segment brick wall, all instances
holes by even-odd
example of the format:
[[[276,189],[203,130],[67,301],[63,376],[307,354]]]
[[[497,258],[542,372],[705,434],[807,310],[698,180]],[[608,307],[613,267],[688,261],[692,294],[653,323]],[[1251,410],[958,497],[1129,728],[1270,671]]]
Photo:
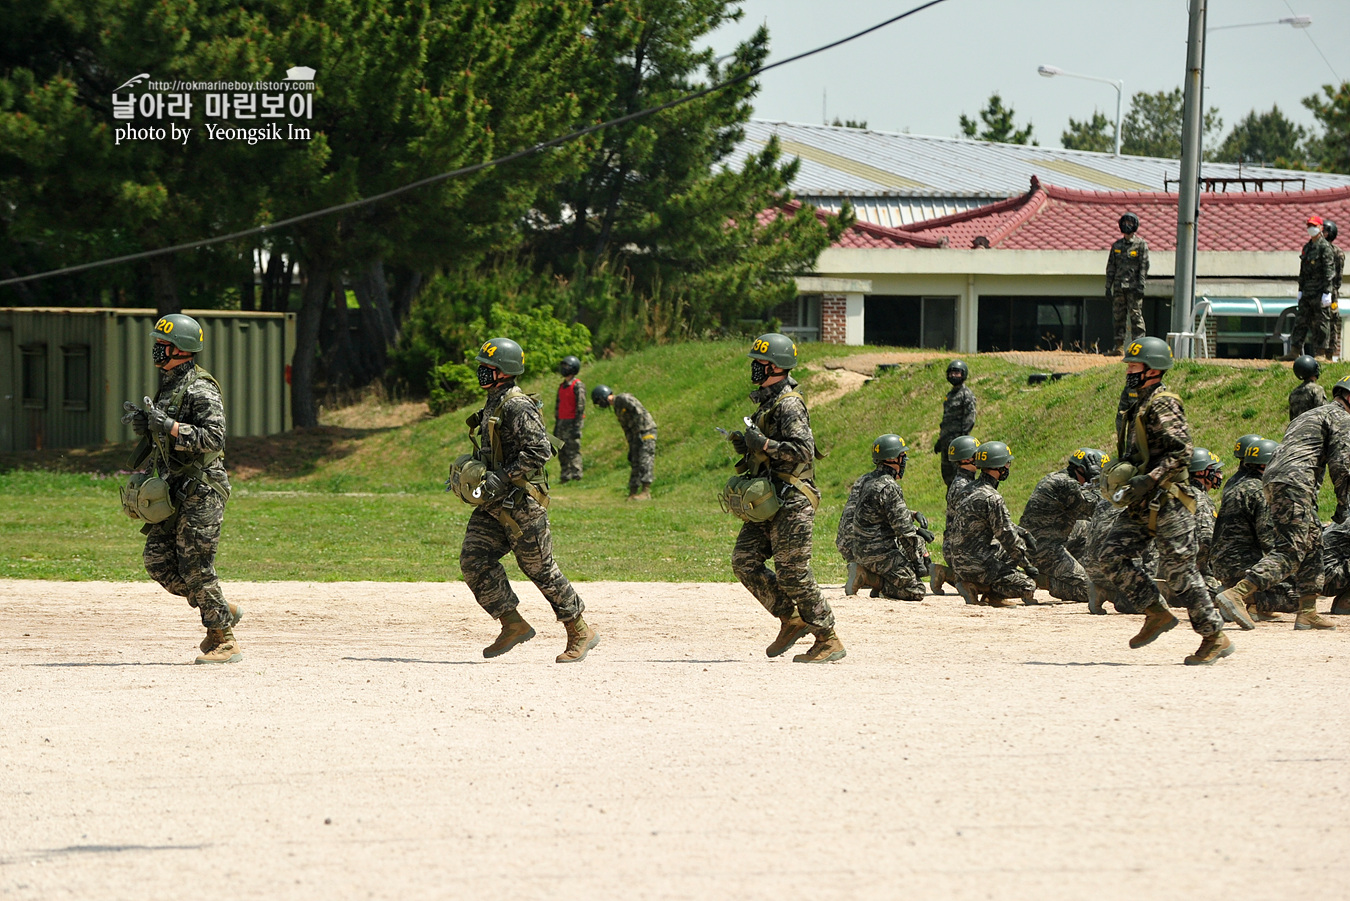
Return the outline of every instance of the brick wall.
[[[821,340],[826,343],[845,344],[846,340],[846,297],[842,295],[831,295],[827,294],[822,297],[821,306]]]

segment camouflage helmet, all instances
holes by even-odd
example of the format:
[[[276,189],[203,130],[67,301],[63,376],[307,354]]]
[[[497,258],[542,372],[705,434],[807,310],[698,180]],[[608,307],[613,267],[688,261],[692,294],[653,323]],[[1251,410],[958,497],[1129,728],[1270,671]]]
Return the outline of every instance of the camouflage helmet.
[[[1079,448],[1071,455],[1068,463],[1069,467],[1082,470],[1089,480],[1100,475],[1104,466],[1110,459],[1109,455],[1099,450],[1092,448]]]
[[[1167,371],[1172,367],[1174,361],[1171,349],[1165,340],[1151,336],[1144,336],[1137,339],[1129,345],[1123,358],[1124,363],[1143,363],[1147,370]]]
[[[874,441],[872,452],[872,459],[874,463],[899,459],[907,454],[907,445],[899,435],[888,433],[880,436]]]
[[[605,407],[609,406],[611,396],[613,395],[613,391],[606,385],[602,384],[598,384],[591,390],[591,399],[593,403],[601,407]]]
[[[565,376],[574,376],[579,373],[581,366],[581,362],[579,358],[574,355],[568,355],[563,357],[559,364],[558,370],[560,375]]]
[[[1194,446],[1188,470],[1191,475],[1203,472],[1212,468],[1222,468],[1222,462],[1218,456],[1204,447]]]
[[[204,333],[199,323],[193,318],[181,313],[170,313],[159,318],[155,324],[150,336],[157,340],[164,340],[183,352],[192,353],[200,352],[204,345]]]
[[[1350,394],[1350,374],[1343,377],[1333,385],[1332,392],[1334,398],[1338,393],[1345,394]]]
[[[1295,359],[1293,363],[1293,371],[1295,375],[1304,380],[1317,379],[1320,375],[1320,363],[1312,356],[1304,354]]]
[[[752,343],[752,348],[746,357],[771,363],[781,369],[787,370],[793,368],[797,363],[797,348],[792,339],[784,335],[776,333],[767,333],[756,338]]]
[[[1256,441],[1262,440],[1262,436],[1253,433],[1244,435],[1238,438],[1234,445],[1234,456],[1240,463],[1244,461],[1246,452],[1249,446]]]
[[[1242,465],[1259,466],[1264,466],[1270,463],[1279,447],[1279,442],[1271,439],[1258,438],[1246,448],[1242,461]]]
[[[518,343],[511,339],[503,337],[490,338],[484,343],[475,359],[477,363],[497,369],[506,374],[514,376],[520,375],[524,372],[523,351]]]
[[[950,442],[947,449],[947,460],[951,463],[958,464],[971,461],[980,443],[978,439],[972,436],[959,436]]]
[[[1006,443],[999,441],[990,441],[980,444],[976,449],[972,461],[981,469],[999,469],[1012,463],[1015,459]]]

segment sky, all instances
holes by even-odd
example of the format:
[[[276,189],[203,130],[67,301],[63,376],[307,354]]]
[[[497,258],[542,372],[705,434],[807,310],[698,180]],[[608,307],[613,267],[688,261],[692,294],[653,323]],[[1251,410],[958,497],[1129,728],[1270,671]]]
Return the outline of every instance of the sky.
[[[974,118],[995,90],[1014,108],[1019,127],[1029,119],[1042,146],[1058,146],[1069,118],[1088,119],[1096,107],[1114,121],[1117,92],[1111,85],[1069,77],[1042,78],[1036,71],[1042,63],[1080,74],[1124,81],[1124,113],[1135,91],[1168,91],[1180,85],[1185,74],[1188,7],[1186,0],[950,0],[856,41],[763,75],[754,113],[757,118],[812,123],[842,119],[865,120],[872,129],[938,136],[957,136],[962,112]],[[1287,117],[1307,127],[1316,122],[1299,101],[1350,75],[1350,0],[1208,0],[1209,27],[1271,21],[1297,14],[1313,17],[1308,30],[1277,24],[1211,31],[1206,57],[1205,90],[1207,106],[1218,106],[1225,134],[1252,109],[1263,113],[1276,104]],[[744,18],[709,35],[708,44],[724,54],[764,23],[770,34],[770,62],[854,33],[920,4],[914,0],[744,0]]]

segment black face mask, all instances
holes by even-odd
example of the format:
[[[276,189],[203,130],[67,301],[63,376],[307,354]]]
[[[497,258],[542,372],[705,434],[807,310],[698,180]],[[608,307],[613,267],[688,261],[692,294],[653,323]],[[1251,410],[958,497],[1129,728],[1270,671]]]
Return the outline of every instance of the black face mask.
[[[167,343],[155,342],[152,347],[152,360],[156,366],[162,366],[166,364],[170,361],[170,351],[171,345]]]
[[[769,376],[769,364],[760,360],[752,360],[751,367],[751,382],[757,385],[762,385]]]
[[[946,379],[952,386],[958,386],[964,382],[964,375],[957,371],[951,371],[946,374]]]
[[[1142,371],[1126,374],[1125,384],[1127,391],[1135,392],[1139,390],[1143,385],[1145,378],[1146,372]]]
[[[1006,465],[996,470],[997,481],[1001,482],[1007,480],[1010,475],[1010,467]]]
[[[894,476],[897,481],[902,479],[906,468],[907,456],[902,456],[896,461],[897,465],[893,467]]]
[[[498,370],[483,364],[480,364],[477,369],[477,377],[480,387],[489,387],[497,380]]]

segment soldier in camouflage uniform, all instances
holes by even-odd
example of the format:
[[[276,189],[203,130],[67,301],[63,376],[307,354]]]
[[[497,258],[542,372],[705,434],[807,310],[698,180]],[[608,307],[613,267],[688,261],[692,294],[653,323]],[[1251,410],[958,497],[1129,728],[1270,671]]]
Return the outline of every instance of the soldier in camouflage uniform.
[[[607,408],[612,406],[626,439],[628,447],[628,461],[630,465],[629,500],[638,501],[651,500],[650,488],[654,478],[654,459],[656,451],[657,427],[653,417],[633,395],[625,393],[615,394],[607,385],[598,385],[592,392],[592,401],[601,408]]]
[[[1350,498],[1350,375],[1335,383],[1332,402],[1304,413],[1288,425],[1283,440],[1263,475],[1263,485],[1274,527],[1273,546],[1236,585],[1220,594],[1219,602],[1244,609],[1254,592],[1267,590],[1292,576],[1299,598],[1299,611],[1294,627],[1299,630],[1335,628],[1315,611],[1323,574],[1321,535],[1317,496],[1325,473],[1329,471],[1340,507]]]
[[[847,652],[836,633],[834,614],[822,595],[810,568],[813,522],[821,496],[814,484],[814,460],[818,458],[806,406],[789,371],[797,364],[797,348],[790,338],[773,332],[756,338],[749,353],[752,383],[758,386],[749,396],[758,408],[744,432],[731,432],[732,445],[742,457],[740,472],[763,463],[776,486],[781,506],[768,521],[743,523],[732,551],[732,568],[738,579],[767,610],[781,621],[780,633],[765,651],[770,658],[782,655],[810,631],[816,638],[808,652],[794,656],[794,662],[821,663],[841,659]],[[771,556],[776,563],[773,571],[764,564]]]
[[[1206,448],[1194,446],[1189,467],[1189,485],[1196,503],[1195,518],[1196,566],[1212,598],[1223,589],[1212,571],[1212,543],[1217,512],[1208,492],[1219,488],[1223,481],[1222,460]],[[1168,598],[1172,607],[1182,606],[1176,598]]]
[[[973,459],[976,450],[981,442],[973,436],[961,435],[949,442],[945,456],[953,471],[946,493],[945,521],[950,523],[957,501],[973,484],[979,473]],[[944,584],[956,585],[957,580],[954,572],[948,564],[937,564],[932,567],[930,582],[933,594],[945,595]],[[943,556],[947,558],[947,536],[951,530],[945,530],[943,541]]]
[[[996,607],[1016,606],[1013,597],[1034,604],[1035,580],[1039,574],[998,490],[999,483],[1007,479],[1014,458],[1006,444],[994,441],[981,444],[976,450],[974,460],[981,473],[970,489],[961,496],[947,524],[944,536],[944,555],[957,578],[957,589],[967,604],[981,603],[976,595],[983,594],[983,602]]]
[[[1135,214],[1127,212],[1119,218],[1118,224],[1123,237],[1114,242],[1109,252],[1106,270],[1106,296],[1113,303],[1114,345],[1109,354],[1114,355],[1121,354],[1125,346],[1136,338],[1145,334],[1146,329],[1142,307],[1149,267],[1148,244],[1137,235],[1139,220]]]
[[[583,478],[583,462],[580,443],[584,426],[586,395],[585,384],[577,377],[582,362],[576,356],[568,355],[559,363],[559,374],[564,378],[559,387],[555,407],[555,421],[554,436],[563,443],[559,451],[560,481],[564,483]]]
[[[976,399],[968,385],[969,369],[963,361],[953,360],[946,369],[946,378],[951,387],[944,401],[942,418],[934,450],[941,458],[941,470],[944,483],[950,486],[957,468],[956,461],[949,459],[947,452],[948,446],[956,437],[972,434],[976,419]]]
[[[1271,550],[1275,530],[1262,484],[1262,475],[1278,448],[1278,442],[1249,434],[1238,440],[1234,450],[1239,462],[1238,470],[1224,485],[1212,535],[1210,559],[1213,575],[1223,588],[1232,587],[1242,580],[1248,570]],[[1247,601],[1248,618],[1255,621],[1273,621],[1276,613],[1297,611],[1297,597],[1291,583],[1284,581],[1266,591],[1255,592]]]
[[[1322,536],[1324,568],[1323,593],[1335,596],[1330,612],[1334,615],[1350,615],[1350,523],[1332,523],[1323,529]]]
[[[850,563],[850,577],[845,593],[854,594],[857,587],[872,587],[874,596],[920,602],[926,594],[918,576],[926,571],[923,542],[917,525],[906,504],[900,484],[907,460],[907,446],[897,434],[887,434],[878,437],[872,447],[872,458],[876,468],[856,481],[846,505],[848,534],[836,542],[847,546]],[[845,518],[841,516],[841,532]]]
[[[468,523],[460,555],[460,567],[465,581],[484,610],[500,623],[500,636],[482,652],[485,658],[494,658],[533,638],[536,632],[518,612],[519,601],[499,560],[511,551],[523,573],[536,585],[566,629],[567,647],[556,659],[560,664],[581,661],[598,642],[598,634],[583,621],[584,604],[554,560],[547,512],[548,488],[544,466],[554,453],[536,400],[518,389],[515,378],[524,372],[522,348],[512,339],[497,337],[484,342],[476,358],[478,382],[486,393],[485,407],[469,419],[471,437],[481,433],[483,442],[476,456],[488,467],[479,488],[486,501],[475,507]]]
[[[1100,450],[1081,448],[1073,453],[1065,470],[1049,474],[1040,480],[1028,500],[1019,524],[1034,537],[1035,550],[1031,554],[1032,561],[1041,574],[1041,587],[1046,587],[1054,598],[1085,603],[1089,600],[1090,579],[1082,566],[1067,550],[1066,544],[1076,523],[1090,517],[1100,497],[1099,491],[1090,483],[1100,475],[1104,457]]]
[[[1223,622],[1195,565],[1195,491],[1185,483],[1192,453],[1189,429],[1180,398],[1161,385],[1162,374],[1173,365],[1171,350],[1163,339],[1143,337],[1131,344],[1124,357],[1127,375],[1126,385],[1135,403],[1118,420],[1116,464],[1105,474],[1113,499],[1126,509],[1103,542],[1101,554],[1111,581],[1133,608],[1144,610],[1145,622],[1139,633],[1130,640],[1131,648],[1142,648],[1178,623],[1166,606],[1152,577],[1137,563],[1145,547],[1152,542],[1158,552],[1158,574],[1166,576],[1169,595],[1187,608],[1192,628],[1203,637],[1198,651],[1184,659],[1187,665],[1210,664],[1234,651],[1232,642],[1221,630]]]
[[[142,527],[146,538],[143,557],[147,573],[172,594],[183,597],[198,610],[207,633],[195,663],[233,663],[242,659],[241,647],[232,630],[243,615],[238,605],[226,603],[214,565],[230,485],[222,459],[227,431],[223,400],[218,382],[194,360],[203,347],[203,332],[196,319],[177,313],[160,317],[152,330],[154,364],[159,371],[159,385],[152,405],[143,411],[130,401],[124,402],[124,419],[142,439],[133,467],[151,461],[167,483],[177,511],[166,520]]]
[[[1282,360],[1291,360],[1304,353],[1314,356],[1327,352],[1328,346],[1329,320],[1335,271],[1335,257],[1331,246],[1322,234],[1323,219],[1313,215],[1307,222],[1307,232],[1309,237],[1300,254],[1300,271],[1298,281],[1298,304],[1295,325],[1290,337],[1290,351]]]
[[[1334,259],[1334,276],[1332,288],[1332,302],[1329,315],[1329,336],[1328,355],[1331,360],[1341,360],[1341,345],[1343,328],[1339,305],[1339,299],[1343,276],[1345,256],[1344,251],[1334,243],[1338,234],[1338,228],[1335,222],[1326,221],[1323,228],[1324,235],[1331,248]]]
[[[1309,355],[1302,355],[1294,360],[1293,369],[1295,375],[1301,379],[1301,384],[1292,390],[1288,398],[1290,422],[1306,411],[1326,403],[1325,391],[1316,383],[1320,375],[1320,365],[1316,359]]]

